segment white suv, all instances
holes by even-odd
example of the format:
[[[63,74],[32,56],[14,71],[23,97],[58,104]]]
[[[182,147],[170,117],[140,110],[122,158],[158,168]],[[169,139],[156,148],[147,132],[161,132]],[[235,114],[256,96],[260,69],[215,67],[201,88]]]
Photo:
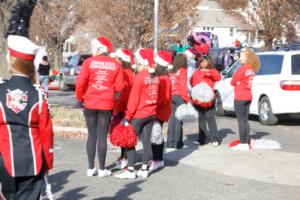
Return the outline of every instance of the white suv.
[[[271,52],[265,52],[257,53],[260,60],[260,69],[254,78],[252,88],[253,99],[250,108],[250,114],[258,115],[260,123],[266,125],[275,125],[278,121],[278,116],[284,114],[293,114],[300,115],[300,51],[275,51]],[[239,60],[230,67],[230,68],[222,72],[222,79],[215,84],[216,102],[216,107],[217,115],[223,115],[227,111],[234,111],[234,91],[231,85],[231,80],[233,75],[241,65]]]

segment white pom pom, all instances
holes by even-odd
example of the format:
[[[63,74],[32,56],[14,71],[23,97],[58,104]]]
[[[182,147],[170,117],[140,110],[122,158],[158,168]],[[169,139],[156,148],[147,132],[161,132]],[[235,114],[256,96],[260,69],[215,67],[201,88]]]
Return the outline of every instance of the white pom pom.
[[[268,150],[277,149],[281,149],[281,144],[274,140],[264,139],[258,139],[256,140],[251,140],[251,147],[254,149],[267,149],[265,150],[270,149]]]
[[[155,69],[151,67],[148,69],[148,72],[152,74],[153,73],[155,73]]]
[[[155,121],[152,128],[151,139],[151,143],[158,144],[156,145],[162,144],[164,139],[163,136],[162,127],[160,123],[156,121]]]
[[[189,103],[190,104],[183,104],[181,105],[176,109],[175,116],[177,119],[183,122],[194,122],[197,118],[198,120],[198,113],[193,106]]]
[[[192,88],[191,97],[196,100],[200,102],[206,103],[209,102],[213,101],[214,97],[215,97],[214,93],[212,89],[207,83],[203,82],[200,83],[196,85],[196,86]]]
[[[136,63],[135,65],[134,63],[131,67],[133,68],[131,69],[136,69],[137,67]]]
[[[169,65],[166,67],[170,70],[173,69],[174,66],[173,65]]]

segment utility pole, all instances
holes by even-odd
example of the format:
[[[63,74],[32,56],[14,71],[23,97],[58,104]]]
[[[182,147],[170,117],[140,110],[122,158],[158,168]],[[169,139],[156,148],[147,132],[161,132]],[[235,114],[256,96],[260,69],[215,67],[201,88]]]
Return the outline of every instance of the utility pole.
[[[154,51],[155,55],[157,53],[158,45],[158,36],[159,30],[158,32],[159,27],[158,18],[159,2],[159,0],[154,0]]]

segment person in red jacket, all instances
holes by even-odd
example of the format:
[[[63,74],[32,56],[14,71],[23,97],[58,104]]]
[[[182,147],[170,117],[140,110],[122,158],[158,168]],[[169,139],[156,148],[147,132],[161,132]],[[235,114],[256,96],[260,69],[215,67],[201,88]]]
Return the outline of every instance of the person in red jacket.
[[[94,176],[97,172],[94,164],[94,160],[96,151],[96,144],[98,153],[99,165],[98,176],[103,177],[110,176],[112,172],[105,168],[105,162],[107,150],[107,135],[114,105],[115,97],[119,95],[123,88],[123,75],[120,63],[106,54],[112,51],[112,45],[108,39],[104,37],[99,37],[91,41],[92,57],[84,61],[76,81],[76,96],[79,101],[83,102],[84,108],[84,117],[85,115],[88,131],[88,137],[86,147],[88,159],[88,163],[87,176]]]
[[[138,176],[144,177],[148,177],[148,163],[150,159],[151,153],[151,144],[150,140],[153,123],[155,119],[157,104],[158,87],[159,83],[158,77],[155,75],[155,71],[152,67],[153,63],[153,50],[141,48],[142,49],[138,49],[135,55],[138,65],[137,69],[139,73],[135,76],[132,88],[130,93],[125,114],[125,118],[121,122],[126,126],[130,122],[133,126],[137,135],[140,136],[143,144],[143,162],[142,167],[137,173]],[[126,151],[128,158],[128,168],[121,173],[116,175],[116,178],[124,179],[127,178],[132,179],[136,178],[136,173],[134,169],[135,159],[136,153],[135,148],[127,148]]]
[[[156,116],[156,120],[160,125],[162,130],[163,122],[167,122],[170,116],[172,108],[171,101],[171,86],[172,84],[168,74],[168,70],[173,68],[172,64],[172,54],[166,51],[159,51],[155,57],[156,69],[159,81],[158,98],[157,103]],[[163,155],[164,143],[163,137],[161,143],[151,143],[152,149],[153,160],[148,170],[153,171],[164,167]]]
[[[128,100],[129,96],[133,83],[134,73],[133,75],[134,61],[133,56],[130,50],[128,49],[118,49],[115,53],[116,57],[121,63],[123,71],[123,83],[124,87],[121,93],[119,98],[117,99],[116,108],[116,112],[117,114],[113,117],[118,121],[124,118]],[[126,165],[128,164],[127,160],[127,156],[124,148],[121,148],[121,155],[115,163],[115,165],[114,169],[123,169],[128,166]]]
[[[46,97],[39,88],[33,86],[35,79],[35,74],[34,59],[39,47],[27,38],[19,35],[9,35],[7,40],[9,51],[9,63],[12,74],[11,78],[5,83],[0,84],[0,187],[0,199],[25,199],[36,200],[40,199],[43,182],[43,178],[53,166],[53,134],[51,117]]]
[[[250,138],[249,136],[250,132],[250,126],[248,121],[249,111],[250,106],[252,99],[252,90],[251,92],[252,82],[255,74],[259,69],[260,65],[259,60],[254,51],[249,48],[242,48],[240,56],[240,60],[242,65],[236,72],[233,76],[231,81],[231,85],[234,86],[234,106],[237,119],[239,127],[240,144],[232,147],[232,149],[237,150],[249,150]]]
[[[195,144],[205,145],[208,134],[207,127],[207,123],[211,134],[211,139],[210,141],[213,146],[218,146],[221,142],[218,136],[217,131],[217,126],[215,116],[214,100],[215,100],[214,90],[214,86],[215,82],[220,80],[221,77],[218,71],[214,69],[211,60],[208,56],[202,56],[199,60],[199,69],[195,70],[192,76],[190,81],[192,88],[192,101],[195,108],[198,112],[199,135],[198,139]]]
[[[178,120],[175,116],[176,109],[182,104],[184,103],[188,103],[189,101],[188,91],[187,86],[187,59],[185,55],[183,54],[179,54],[174,58],[173,63],[174,68],[171,70],[169,75],[172,83],[172,88],[171,92],[172,98],[172,111],[168,126],[167,147],[170,148],[175,148],[180,149],[183,147],[183,143],[182,139],[183,135],[182,122]]]

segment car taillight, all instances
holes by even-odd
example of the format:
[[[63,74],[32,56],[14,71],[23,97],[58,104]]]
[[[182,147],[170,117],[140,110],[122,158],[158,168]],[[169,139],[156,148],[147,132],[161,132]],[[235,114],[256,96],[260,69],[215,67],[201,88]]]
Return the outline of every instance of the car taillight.
[[[283,80],[285,81],[281,81],[280,84],[281,88],[284,90],[300,90],[300,80]]]

